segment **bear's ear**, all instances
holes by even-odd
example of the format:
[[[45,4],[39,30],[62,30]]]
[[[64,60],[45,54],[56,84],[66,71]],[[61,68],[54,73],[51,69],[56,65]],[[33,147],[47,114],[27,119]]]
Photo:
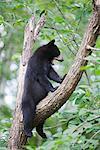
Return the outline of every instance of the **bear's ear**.
[[[51,45],[54,45],[55,41],[55,39],[54,39],[48,43],[49,47]]]

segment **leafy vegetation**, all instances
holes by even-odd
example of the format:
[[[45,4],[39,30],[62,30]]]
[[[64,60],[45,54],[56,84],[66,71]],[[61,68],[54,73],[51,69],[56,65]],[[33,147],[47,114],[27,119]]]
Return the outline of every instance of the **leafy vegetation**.
[[[44,9],[47,13],[47,19],[46,23],[39,36],[39,37],[34,46],[33,51],[38,47],[43,44],[48,42],[49,40],[56,39],[56,43],[59,47],[64,57],[64,62],[61,64],[55,62],[55,67],[61,75],[65,74],[68,70],[74,60],[75,55],[79,48],[84,33],[87,26],[88,20],[91,15],[92,9],[91,1],[85,0],[81,1],[77,0],[76,1],[72,0],[61,0],[63,1],[57,0],[33,0],[35,1],[29,0],[2,0],[0,3],[0,150],[7,150],[7,141],[9,133],[9,129],[11,125],[13,112],[14,111],[17,89],[17,81],[19,65],[20,56],[22,51],[23,43],[23,38],[24,28],[29,18],[30,18],[33,12],[36,17],[36,20],[38,20],[41,13]],[[94,49],[92,55],[86,58],[89,62],[87,66],[80,68],[88,74],[84,73],[82,78],[79,84],[69,100],[61,109],[49,118],[47,120],[45,124],[45,129],[48,136],[48,140],[42,140],[33,129],[33,136],[28,142],[26,146],[28,150],[46,150],[44,149],[53,150],[100,150],[100,82],[100,52],[95,50]],[[96,43],[96,47],[100,49],[100,37]]]

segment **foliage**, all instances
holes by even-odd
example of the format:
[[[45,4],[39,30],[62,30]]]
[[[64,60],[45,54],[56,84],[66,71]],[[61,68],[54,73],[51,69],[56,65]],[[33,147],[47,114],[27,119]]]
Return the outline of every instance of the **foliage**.
[[[24,28],[26,24],[32,13],[36,16],[36,20],[38,20],[42,11],[45,10],[47,13],[47,20],[45,25],[41,32],[39,37],[34,46],[33,52],[37,47],[55,38],[56,42],[64,56],[64,61],[62,64],[56,63],[55,68],[59,70],[58,72],[62,75],[66,73],[73,62],[76,53],[79,48],[81,41],[87,25],[88,20],[91,14],[92,8],[91,1],[85,0],[81,1],[77,0],[76,1],[72,0],[61,0],[43,0],[45,1],[39,0],[2,0],[0,3],[0,149],[5,150],[7,145],[7,140],[12,119],[12,113],[14,109],[17,89],[17,81],[18,71],[19,65],[20,55],[22,51],[23,43],[23,38]],[[28,150],[34,150],[32,149],[41,150],[47,149],[50,150],[79,150],[83,149],[90,150],[99,150],[100,146],[100,87],[99,80],[100,82],[100,55],[99,51],[94,50],[91,56],[86,58],[89,62],[87,66],[81,68],[81,70],[86,70],[88,77],[84,74],[79,84],[67,103],[57,112],[46,121],[45,125],[45,129],[48,136],[48,140],[42,140],[37,134],[33,129],[33,138],[29,140],[26,146]],[[100,38],[96,42],[96,47],[100,49]]]

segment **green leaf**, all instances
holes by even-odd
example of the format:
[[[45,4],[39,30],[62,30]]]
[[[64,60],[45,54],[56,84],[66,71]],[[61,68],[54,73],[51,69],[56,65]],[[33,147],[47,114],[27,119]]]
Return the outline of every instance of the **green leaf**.
[[[95,68],[94,67],[93,65],[87,65],[85,66],[81,66],[80,70],[83,70],[81,71],[86,70],[87,70],[91,68]]]
[[[4,21],[4,17],[0,15],[0,23],[1,25]]]
[[[100,74],[100,70],[98,69],[96,69],[95,72],[95,74],[99,76]]]

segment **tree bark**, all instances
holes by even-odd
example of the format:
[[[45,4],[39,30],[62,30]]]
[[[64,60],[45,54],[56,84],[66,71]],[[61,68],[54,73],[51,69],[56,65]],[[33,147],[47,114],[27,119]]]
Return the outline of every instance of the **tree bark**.
[[[22,97],[24,86],[24,80],[25,74],[27,67],[27,63],[32,54],[32,47],[38,36],[41,29],[44,25],[46,16],[43,14],[37,24],[35,26],[35,18],[33,15],[30,19],[27,25],[26,26],[24,36],[24,40],[22,56],[20,60],[19,76],[18,81],[18,90],[16,102],[15,112],[14,114],[12,126],[10,130],[10,135],[8,141],[8,149],[15,150],[19,150],[24,149],[23,146],[27,142],[27,138],[24,133],[23,130],[23,118],[21,108]]]
[[[57,90],[53,93],[48,96],[37,105],[36,113],[35,118],[33,123],[35,128],[35,126],[36,126],[44,120],[45,120],[58,110],[69,98],[75,89],[82,76],[83,72],[84,71],[80,69],[82,65],[83,66],[85,66],[87,64],[87,60],[84,58],[91,54],[91,50],[87,48],[89,44],[92,47],[94,47],[98,36],[100,33],[100,0],[93,0],[93,14],[91,18],[90,19],[89,24],[85,33],[79,50],[76,56],[74,63],[71,67],[63,82]],[[10,135],[8,143],[8,148],[12,150],[16,150],[20,149],[21,150],[26,143],[27,142],[27,138],[24,133],[23,130],[23,119],[21,110],[21,106],[23,89],[24,85],[23,86],[24,81],[24,77],[27,66],[27,62],[29,59],[32,53],[31,54],[32,44],[36,39],[38,35],[39,31],[39,29],[42,27],[45,21],[45,17],[43,15],[42,17],[42,23],[40,23],[35,27],[33,27],[33,23],[34,19],[31,18],[31,23],[28,24],[25,30],[25,39],[27,39],[24,43],[24,49],[22,57],[22,60],[20,64],[19,81],[18,93],[17,98],[15,113],[12,126],[10,131]],[[36,35],[35,37],[34,39],[34,34]],[[38,32],[37,30],[36,28],[38,28]],[[41,27],[40,28],[40,24],[41,24]]]

